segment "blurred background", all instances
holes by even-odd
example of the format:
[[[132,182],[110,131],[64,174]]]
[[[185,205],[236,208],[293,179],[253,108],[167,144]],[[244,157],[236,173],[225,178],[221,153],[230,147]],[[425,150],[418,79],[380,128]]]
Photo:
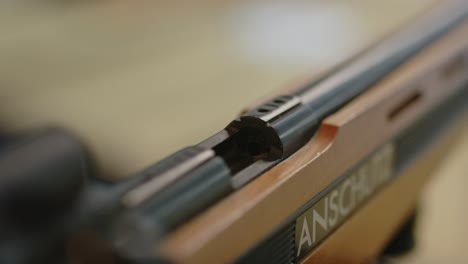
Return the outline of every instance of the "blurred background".
[[[251,1],[58,1],[1,1],[0,7],[0,130],[8,132],[21,131],[51,125],[60,125],[79,135],[91,150],[101,175],[108,179],[119,179],[147,166],[182,147],[194,144],[220,130],[245,107],[283,88],[308,80],[342,61],[400,27],[435,4],[438,0],[413,0],[375,1],[371,0]],[[417,231],[421,241],[412,255],[395,261],[399,263],[468,263],[468,247],[465,242],[468,232],[465,222],[467,214],[463,206],[468,199],[464,194],[463,188],[467,183],[466,174],[468,167],[463,158],[468,154],[468,138],[464,138],[443,164],[423,197],[420,224]]]

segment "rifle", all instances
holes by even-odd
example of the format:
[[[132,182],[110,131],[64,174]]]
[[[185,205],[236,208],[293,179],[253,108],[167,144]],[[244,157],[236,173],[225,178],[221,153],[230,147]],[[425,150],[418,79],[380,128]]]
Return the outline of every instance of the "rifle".
[[[12,229],[11,224],[24,217],[22,208],[31,208],[31,200],[37,203],[37,210],[49,205],[48,220],[40,225],[26,221],[15,228],[29,231],[21,236],[13,235],[1,243],[0,255],[6,263],[53,263],[68,259],[72,263],[312,263],[370,262],[379,255],[395,234],[411,221],[418,194],[436,162],[443,154],[458,128],[457,121],[462,120],[468,94],[468,41],[467,4],[463,1],[450,1],[310,83],[293,89],[251,108],[220,132],[197,145],[178,152],[124,181],[113,184],[90,177],[84,183],[83,174],[89,174],[87,153],[72,135],[59,131],[40,134],[14,148],[15,155],[4,155],[0,167],[7,180],[3,185],[6,204],[1,206],[8,219],[5,230]],[[13,167],[39,149],[56,150],[43,156],[44,160],[37,163],[39,170],[33,166]],[[11,201],[25,205],[12,211]],[[57,186],[58,179],[64,181],[58,189],[45,187]],[[67,173],[72,166],[76,173]],[[27,180],[35,176],[34,184]]]

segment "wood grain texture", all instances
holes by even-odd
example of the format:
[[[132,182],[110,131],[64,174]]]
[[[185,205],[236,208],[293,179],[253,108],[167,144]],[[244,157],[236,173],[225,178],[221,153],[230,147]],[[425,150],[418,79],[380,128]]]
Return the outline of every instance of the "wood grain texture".
[[[325,46],[334,39],[324,37],[319,44],[314,38],[299,39],[310,49],[301,53],[310,61],[272,60],[249,56],[238,42],[240,35],[226,22],[238,23],[240,18],[226,19],[239,5],[228,2],[198,1],[154,1],[140,4],[128,3],[124,5],[92,4],[74,7],[19,7],[15,10],[3,4],[0,9],[0,74],[0,128],[13,131],[34,128],[48,124],[59,124],[79,133],[91,148],[102,170],[107,177],[117,179],[128,175],[182,147],[198,142],[221,128],[238,113],[242,106],[281,89],[287,83],[296,83],[296,79],[307,80],[367,44],[371,43],[405,23],[437,0],[413,0],[378,1],[370,0],[333,1],[319,12],[325,17],[336,9],[339,15],[330,17],[339,25],[346,24],[356,35],[341,34],[337,41],[341,45],[318,49],[317,44]],[[467,177],[468,138],[466,134],[429,185],[421,200],[423,204],[418,229],[419,242],[414,253],[402,259],[397,259],[395,263],[466,263],[468,258],[466,240],[468,230],[466,226],[468,197],[466,193]],[[315,17],[316,5],[291,1],[284,11]],[[305,27],[296,27],[298,35],[307,35],[307,28],[314,25],[311,20],[292,20],[291,28],[300,23]],[[335,51],[338,56],[323,60],[316,56],[318,51],[329,54]],[[336,36],[342,27],[327,28],[328,36]],[[256,8],[262,10],[262,6],[254,3],[253,8],[239,9],[241,15]],[[334,128],[330,131],[323,134],[331,136]],[[316,146],[318,152],[326,146]],[[242,239],[244,229],[237,234]]]
[[[178,263],[226,263],[237,257],[266,235],[296,210],[317,194],[351,167],[376,148],[392,138],[400,131],[411,124],[423,113],[450,95],[463,83],[468,79],[467,68],[454,79],[449,80],[443,77],[442,72],[447,63],[456,56],[467,56],[468,41],[465,37],[468,33],[468,22],[463,25],[404,65],[370,90],[324,121],[316,137],[295,154],[242,189],[233,194],[186,225],[177,230],[167,241],[159,252]],[[416,91],[423,94],[417,105],[412,107],[396,120],[389,121],[388,115],[397,107]],[[213,254],[213,252],[222,252],[222,254]]]
[[[301,262],[302,264],[321,263],[369,263],[375,260],[393,235],[417,207],[421,192],[425,184],[452,147],[461,137],[465,131],[461,124],[452,125],[451,129],[442,135],[429,151],[420,156],[410,167],[406,169],[398,179],[392,182],[379,193],[372,198],[319,246]]]

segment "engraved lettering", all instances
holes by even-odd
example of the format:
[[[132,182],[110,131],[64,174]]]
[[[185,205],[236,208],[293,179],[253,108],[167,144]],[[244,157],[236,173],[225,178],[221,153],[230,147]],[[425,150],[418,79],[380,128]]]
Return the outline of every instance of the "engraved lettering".
[[[330,213],[331,215],[328,220],[329,226],[331,228],[333,228],[336,224],[338,220],[339,214],[340,213],[339,210],[337,202],[338,195],[338,191],[337,190],[333,190],[330,195]]]
[[[373,193],[390,180],[392,175],[394,154],[394,145],[388,144],[377,151],[370,157],[355,168],[349,173],[345,175],[335,182],[328,192],[324,194],[307,210],[296,220],[296,238],[297,258],[307,253],[337,227]]]
[[[297,255],[298,256],[300,255],[303,244],[307,242],[307,247],[310,247],[312,244],[310,235],[309,228],[307,220],[307,216],[306,218],[305,216],[302,224],[302,228],[299,245]]]

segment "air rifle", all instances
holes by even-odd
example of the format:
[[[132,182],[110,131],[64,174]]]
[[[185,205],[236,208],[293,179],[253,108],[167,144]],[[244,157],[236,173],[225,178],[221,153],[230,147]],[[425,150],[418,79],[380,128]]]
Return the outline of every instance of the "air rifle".
[[[0,242],[0,263],[233,263],[368,263],[385,252],[405,248],[408,238],[407,226],[412,224],[419,193],[437,162],[444,154],[460,127],[468,101],[468,2],[463,1],[445,1],[408,25],[307,84],[289,89],[270,99],[248,109],[224,129],[200,143],[177,152],[121,182],[111,183],[101,180],[93,174],[90,159],[82,145],[69,133],[58,130],[46,132],[7,145],[0,157],[0,169],[3,176],[1,205],[3,229],[7,231]],[[41,149],[41,159],[32,158]],[[34,217],[47,220],[38,222],[30,220]]]

